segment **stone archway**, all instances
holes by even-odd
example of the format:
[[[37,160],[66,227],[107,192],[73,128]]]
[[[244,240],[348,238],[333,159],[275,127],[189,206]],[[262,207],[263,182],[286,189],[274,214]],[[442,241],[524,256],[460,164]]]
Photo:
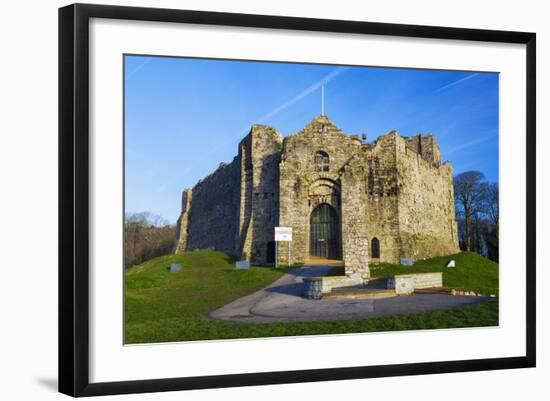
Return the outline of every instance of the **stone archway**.
[[[327,259],[341,259],[340,253],[341,245],[340,230],[338,214],[332,206],[326,203],[321,203],[314,208],[310,216],[310,257],[315,257]]]
[[[341,259],[342,252],[341,235],[341,214],[340,205],[341,201],[340,188],[340,184],[338,180],[324,175],[319,175],[316,180],[312,180],[309,186],[308,200],[309,208],[309,258],[334,259]]]

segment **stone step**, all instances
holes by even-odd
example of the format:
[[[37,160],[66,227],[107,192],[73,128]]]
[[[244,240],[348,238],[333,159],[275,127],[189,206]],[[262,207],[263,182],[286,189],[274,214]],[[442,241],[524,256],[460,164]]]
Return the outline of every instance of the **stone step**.
[[[372,299],[393,297],[397,295],[396,294],[394,289],[377,289],[365,287],[360,288],[356,287],[350,288],[336,288],[332,290],[330,294],[325,295],[323,298],[330,299]]]

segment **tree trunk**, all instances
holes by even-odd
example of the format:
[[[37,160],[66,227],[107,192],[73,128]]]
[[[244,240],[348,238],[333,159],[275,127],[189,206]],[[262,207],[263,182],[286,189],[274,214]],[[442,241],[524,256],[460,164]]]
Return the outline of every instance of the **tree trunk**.
[[[465,233],[466,239],[465,237],[466,243],[466,250],[470,252],[472,250],[471,245],[471,218],[469,210],[465,209]]]

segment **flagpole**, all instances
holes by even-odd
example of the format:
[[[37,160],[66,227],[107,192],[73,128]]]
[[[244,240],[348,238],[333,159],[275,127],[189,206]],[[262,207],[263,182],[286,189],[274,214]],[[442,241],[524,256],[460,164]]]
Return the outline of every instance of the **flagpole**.
[[[322,85],[322,89],[321,93],[322,91],[321,102],[321,115],[324,115],[324,85]]]

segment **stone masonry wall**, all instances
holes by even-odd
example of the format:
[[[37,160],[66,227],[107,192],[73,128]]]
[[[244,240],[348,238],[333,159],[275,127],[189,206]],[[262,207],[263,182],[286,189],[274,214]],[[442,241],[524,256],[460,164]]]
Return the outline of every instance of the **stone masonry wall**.
[[[252,151],[252,135],[250,133],[239,143],[240,178],[239,219],[237,251],[241,259],[249,260],[249,256],[251,251],[251,246],[252,236],[248,234],[250,229],[252,218],[253,186]]]
[[[177,222],[176,229],[176,237],[177,239],[174,251],[175,253],[179,253],[184,252],[187,248],[189,229],[188,225],[189,221],[189,217],[191,208],[192,194],[192,189],[185,189],[182,194],[182,211],[180,216]]]
[[[365,209],[366,215],[366,230],[368,241],[370,261],[375,262],[385,262],[398,263],[401,251],[401,244],[399,238],[399,231],[397,185],[397,166],[396,151],[397,133],[393,132],[379,138],[374,144],[369,146],[363,152],[363,160],[357,164],[365,166],[364,179],[366,183]],[[380,242],[380,258],[372,259],[372,241],[375,237]]]
[[[240,234],[240,250],[241,258],[249,260],[256,264],[266,265],[274,262],[274,227],[278,225],[279,219],[279,167],[282,143],[282,136],[273,128],[255,124],[248,136],[240,144],[241,161],[240,204],[239,230]]]
[[[237,244],[238,234],[240,187],[240,161],[237,156],[230,164],[222,163],[216,171],[202,180],[193,188],[189,211],[185,211],[180,219],[180,227],[183,227],[184,216],[187,212],[187,242],[185,250],[213,248],[238,258]],[[183,247],[179,247],[178,251],[183,251]],[[180,234],[180,244],[182,238]]]
[[[400,137],[397,142],[397,151],[399,203],[398,209],[399,215],[399,229],[402,246],[402,257],[410,257],[414,259],[421,259],[441,255],[448,255],[459,251],[456,222],[455,217],[452,168],[448,162],[437,167],[409,148],[406,143],[406,139]]]
[[[345,266],[345,272],[346,276],[355,277],[359,277],[364,280],[369,280],[369,240],[367,234],[366,193],[364,174],[357,173],[357,171],[346,166],[342,178],[342,236],[343,258]]]
[[[339,129],[325,116],[319,116],[314,119],[301,131],[284,139],[280,168],[280,196],[279,225],[293,227],[293,237],[291,253],[292,263],[304,262],[309,258],[310,250],[310,214],[319,203],[327,203],[335,209],[341,223],[342,217],[340,194],[340,179],[342,167],[357,151],[361,146],[361,142],[345,134]],[[315,161],[315,156],[318,151],[322,151],[329,155],[329,162],[328,171],[318,171]],[[279,264],[288,264],[288,243],[279,243]]]

